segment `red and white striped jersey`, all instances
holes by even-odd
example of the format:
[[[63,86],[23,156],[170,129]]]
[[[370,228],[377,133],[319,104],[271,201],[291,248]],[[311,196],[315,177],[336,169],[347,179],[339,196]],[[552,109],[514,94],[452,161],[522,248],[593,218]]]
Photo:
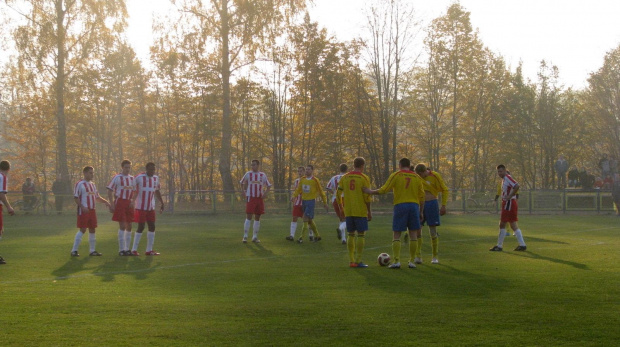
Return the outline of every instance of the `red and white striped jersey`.
[[[112,179],[106,188],[113,191],[116,198],[127,199],[131,199],[133,193],[135,189],[134,176],[128,175],[116,174]]]
[[[508,173],[506,173],[502,181],[502,199],[505,199],[511,192],[514,187],[514,186],[518,184]],[[516,195],[515,195],[510,199],[512,200],[516,199]]]
[[[0,193],[6,193],[9,191],[7,190],[8,184],[8,178],[2,173],[0,173]],[[0,200],[0,206],[4,205],[3,204]]]
[[[86,206],[90,209],[95,209],[95,205],[96,199],[99,195],[95,183],[91,181],[81,180],[75,185],[74,192],[74,197],[79,198],[80,206],[78,210],[78,214],[81,214],[81,205]]]
[[[294,201],[293,205],[296,206],[301,206],[302,204],[302,194],[298,194]],[[294,181],[293,188],[293,192],[296,190],[299,184],[300,180],[300,178],[298,178]]]
[[[338,192],[338,185],[343,175],[344,174],[340,174],[332,177],[328,183],[326,188],[331,190],[333,192],[331,200],[332,204],[334,202],[337,196]]]
[[[245,193],[247,197],[262,197],[266,187],[271,187],[271,183],[269,182],[265,173],[261,172],[256,172],[250,171],[245,174],[240,182],[242,185],[246,183],[248,184],[247,189]]]
[[[135,203],[135,209],[147,211],[151,211],[155,209],[155,191],[159,191],[161,187],[160,184],[160,180],[157,175],[149,176],[145,173],[142,173],[135,177],[135,188],[137,195]]]

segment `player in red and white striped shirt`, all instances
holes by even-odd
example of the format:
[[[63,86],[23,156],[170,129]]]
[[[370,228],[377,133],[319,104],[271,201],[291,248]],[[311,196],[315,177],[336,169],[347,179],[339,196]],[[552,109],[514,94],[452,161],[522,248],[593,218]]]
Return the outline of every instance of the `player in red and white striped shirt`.
[[[258,234],[260,227],[260,217],[264,212],[264,198],[271,188],[271,184],[268,179],[265,173],[259,171],[260,163],[258,160],[254,159],[251,164],[252,170],[247,172],[240,181],[240,183],[247,199],[246,208],[246,218],[244,226],[244,232],[243,243],[246,243],[252,219],[254,215],[253,237],[252,241],[259,244]]]
[[[4,234],[3,225],[2,206],[6,206],[8,212],[11,216],[15,214],[13,209],[11,205],[6,196],[8,189],[8,173],[10,169],[10,162],[5,160],[0,162],[0,237]],[[0,255],[0,264],[6,264],[6,262]]]
[[[146,172],[142,173],[135,177],[135,184],[136,192],[133,198],[135,209],[134,221],[138,223],[138,227],[135,235],[132,250],[132,255],[139,256],[137,250],[146,222],[148,225],[146,255],[155,256],[161,254],[153,250],[155,234],[155,209],[156,205],[155,198],[160,201],[160,214],[164,209],[164,203],[160,191],[160,178],[155,174],[155,164],[151,162],[146,164]]]
[[[76,184],[74,190],[74,200],[77,206],[77,226],[79,230],[76,234],[72,251],[70,256],[79,256],[78,249],[85,231],[88,227],[89,233],[90,256],[101,256],[102,254],[96,251],[95,247],[96,243],[95,233],[97,225],[97,219],[95,207],[96,200],[105,203],[108,208],[111,208],[110,203],[99,195],[96,186],[92,181],[94,177],[94,169],[90,166],[86,166],[83,170],[83,179]]]
[[[332,195],[331,199],[333,207],[337,217],[339,218],[339,226],[336,230],[338,239],[342,240],[342,244],[347,244],[346,237],[346,226],[344,210],[342,208],[339,203],[340,199],[337,199],[338,195],[338,184],[343,176],[347,173],[348,169],[347,164],[342,163],[339,167],[340,174],[333,176],[328,183],[326,188]]]
[[[131,242],[131,232],[134,215],[134,207],[132,198],[135,190],[134,178],[130,173],[132,165],[131,161],[126,159],[121,162],[122,173],[115,175],[107,186],[109,199],[112,203],[113,215],[112,220],[119,223],[118,237],[119,245],[119,255],[124,256],[129,256],[133,255],[129,249]]]
[[[286,237],[286,240],[293,241],[295,240],[295,235],[297,226],[297,222],[298,218],[303,217],[302,200],[302,196],[300,193],[293,202],[292,221],[290,227],[290,235]],[[305,177],[305,167],[301,165],[298,169],[298,175],[299,177],[295,180],[293,184],[292,191],[295,191],[299,184],[300,178]]]
[[[505,165],[501,164],[497,166],[497,174],[502,180],[502,209],[499,226],[498,244],[491,248],[490,251],[502,251],[504,238],[507,234],[506,228],[506,224],[509,223],[518,241],[519,245],[513,250],[518,251],[525,251],[527,247],[524,241],[522,233],[517,224],[518,218],[518,207],[516,195],[517,195],[519,189],[519,185],[507,171]]]

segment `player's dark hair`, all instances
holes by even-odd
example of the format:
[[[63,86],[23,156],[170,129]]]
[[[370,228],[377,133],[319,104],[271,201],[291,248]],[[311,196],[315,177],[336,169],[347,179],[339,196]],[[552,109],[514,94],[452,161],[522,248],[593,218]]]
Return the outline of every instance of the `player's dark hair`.
[[[145,167],[147,169],[150,167],[154,168],[155,167],[155,163],[151,162],[148,162]]]
[[[260,165],[260,161],[256,159],[254,159],[251,161],[252,164],[257,163],[255,164]]]
[[[358,157],[354,159],[354,167],[356,168],[360,168],[365,165],[365,159],[362,157]]]
[[[339,168],[340,172],[344,173],[348,171],[348,167],[347,164],[343,163],[341,164],[340,164]]]
[[[9,161],[5,160],[4,160],[0,162],[0,170],[5,171],[11,170],[10,169],[11,166]]]
[[[83,173],[86,173],[88,171],[93,170],[95,169],[91,166],[85,166],[83,169]]]
[[[411,163],[409,159],[407,158],[401,158],[399,161],[400,168],[401,167],[405,167],[409,168],[411,165]]]
[[[121,162],[121,167],[125,166],[127,164],[131,165],[133,163],[130,160],[126,159]]]
[[[506,169],[506,166],[504,164],[501,164],[497,165],[496,169],[498,170],[501,169]]]
[[[419,174],[425,172],[427,169],[426,165],[422,163],[420,163],[416,165],[414,171]]]
[[[313,165],[308,164],[306,167],[308,168],[308,167],[312,169],[313,171],[314,169]]]
[[[305,171],[305,167],[304,166],[300,166],[299,165],[298,170],[300,169],[304,169]]]

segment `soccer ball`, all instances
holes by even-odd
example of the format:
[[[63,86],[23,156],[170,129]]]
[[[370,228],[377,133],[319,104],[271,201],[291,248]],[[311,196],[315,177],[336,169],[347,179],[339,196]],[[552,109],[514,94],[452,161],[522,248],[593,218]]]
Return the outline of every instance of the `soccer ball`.
[[[381,266],[385,266],[389,264],[391,260],[390,254],[384,253],[379,254],[379,255],[377,259],[378,264]]]

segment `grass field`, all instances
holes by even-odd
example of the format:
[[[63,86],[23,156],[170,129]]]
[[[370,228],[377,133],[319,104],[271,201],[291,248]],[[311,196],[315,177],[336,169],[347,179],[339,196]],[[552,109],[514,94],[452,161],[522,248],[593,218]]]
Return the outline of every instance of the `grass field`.
[[[9,263],[0,267],[0,346],[131,346],[306,345],[321,346],[440,345],[613,346],[620,341],[620,219],[610,216],[522,216],[520,223],[529,251],[521,253],[511,251],[517,244],[514,237],[507,237],[501,254],[487,251],[497,240],[497,215],[447,215],[440,229],[440,265],[430,265],[430,243],[425,230],[424,264],[415,269],[390,270],[374,264],[379,252],[391,252],[391,216],[375,216],[368,233],[364,260],[372,265],[367,269],[349,269],[346,248],[335,238],[336,217],[321,215],[316,219],[324,241],[300,244],[286,241],[290,218],[286,215],[265,215],[261,228],[261,244],[241,244],[243,215],[196,216],[160,215],[155,248],[163,254],[158,257],[118,257],[115,225],[101,213],[97,247],[104,257],[88,257],[88,242],[85,236],[80,248],[81,258],[68,256],[76,230],[73,216],[5,216],[5,236],[0,242],[0,252]],[[140,250],[142,254],[147,241],[144,236]],[[403,247],[405,262],[408,256],[407,247]]]

